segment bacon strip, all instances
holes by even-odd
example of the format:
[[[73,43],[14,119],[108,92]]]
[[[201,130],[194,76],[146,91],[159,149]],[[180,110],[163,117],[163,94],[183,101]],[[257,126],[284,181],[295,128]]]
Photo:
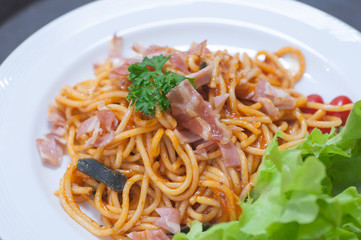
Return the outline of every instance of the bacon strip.
[[[175,129],[174,132],[182,144],[187,143],[192,143],[202,139],[199,135],[192,132],[188,130],[184,129]]]
[[[114,68],[110,71],[109,78],[113,79],[117,79],[121,78],[126,77],[129,75],[128,67],[133,64],[137,62],[141,62],[143,59],[142,57],[138,57],[128,58],[121,57],[120,59],[119,57],[119,62],[117,63],[117,67]]]
[[[214,104],[216,109],[223,107],[223,106],[228,98],[229,96],[229,94],[227,93],[225,94],[224,94],[217,96],[213,98]]]
[[[275,106],[279,109],[294,109],[296,105],[296,101],[286,92],[284,90],[273,87],[266,79],[264,79],[257,83],[257,84],[255,88],[255,95],[253,98],[254,101],[259,101],[260,98],[267,98],[271,100]]]
[[[189,74],[188,66],[187,66],[184,54],[183,54],[179,52],[172,52],[171,54],[170,63],[177,69],[182,72],[186,74]]]
[[[114,112],[113,112],[109,110],[101,110],[96,112],[96,115],[99,120],[100,124],[100,126],[104,129],[108,131],[115,130],[116,126],[117,126],[118,122],[117,118],[115,116]]]
[[[289,94],[285,91],[277,88],[273,86],[265,79],[263,79],[255,85],[255,86],[246,82],[243,82],[237,85],[235,91],[237,97],[241,99],[250,100],[256,102],[260,102],[262,105],[262,111],[269,115],[272,119],[276,119],[279,114],[279,110],[287,110],[294,109],[296,105],[295,99]]]
[[[169,240],[169,237],[161,230],[146,230],[144,231],[135,231],[128,234],[127,235],[130,239],[135,240]]]
[[[85,134],[92,132],[92,136],[86,141],[86,146],[92,145],[96,147],[100,147],[105,146],[110,143],[113,139],[115,135],[114,130],[116,129],[119,122],[115,115],[112,111],[108,110],[98,110],[95,115],[82,122],[76,134],[77,139],[81,137]],[[99,137],[103,132],[105,129],[108,133],[104,134],[103,136]]]
[[[252,100],[253,96],[254,98],[255,90],[255,86],[252,84],[248,84],[250,83],[242,81],[236,86],[235,91],[236,96],[240,99],[248,100]]]
[[[170,207],[165,207],[161,208],[156,208],[155,211],[161,216],[155,221],[155,225],[156,225],[170,232],[171,233],[175,234],[180,232],[180,212],[178,209]]]
[[[194,154],[195,153],[205,158],[209,157],[208,156],[208,154],[206,150],[207,149],[202,148],[204,149],[198,149],[194,150]]]
[[[111,70],[109,74],[109,78],[112,79],[119,79],[119,78],[128,76],[129,74],[128,67],[131,65],[129,65],[125,63]]]
[[[205,49],[206,49],[207,41],[208,40],[205,40],[200,43],[198,45],[197,43],[193,43],[188,51],[184,52],[185,55],[190,55],[194,54],[198,55],[202,55]]]
[[[46,135],[48,139],[49,138],[53,138],[58,142],[64,145],[66,144],[65,136],[66,132],[66,131],[63,127],[56,125],[52,125],[50,128],[50,132]]]
[[[109,58],[120,58],[122,55],[123,42],[123,38],[121,37],[116,36],[116,34],[115,33],[111,42],[110,41],[109,52]]]
[[[65,117],[64,113],[59,110],[55,105],[51,104],[50,104],[48,108],[48,121],[60,126],[64,126],[66,120]]]
[[[147,48],[144,48],[141,44],[137,43],[135,43],[132,47],[133,50],[138,53],[142,55],[142,56],[146,56],[150,57],[151,56],[163,54],[164,55],[169,55],[170,51],[170,49],[169,48],[165,46],[151,45]]]
[[[36,139],[36,142],[37,148],[42,159],[43,163],[55,166],[59,166],[61,162],[63,154],[63,148],[60,144],[56,142],[54,138],[50,138],[46,139]]]
[[[214,64],[211,64],[199,71],[188,75],[185,77],[194,78],[194,82],[198,88],[209,83],[211,81],[212,73],[214,68]]]
[[[84,135],[84,134],[89,133],[100,128],[100,122],[97,116],[93,116],[82,122],[76,134],[76,137],[77,139]]]
[[[258,101],[259,102],[262,104],[262,110],[273,119],[276,119],[278,117],[279,113],[279,111],[271,100],[267,98],[259,98]]]
[[[96,140],[93,145],[93,146],[98,147],[102,147],[107,145],[112,142],[113,138],[114,140],[115,132],[113,131],[110,132],[97,139]]]
[[[241,163],[240,160],[238,152],[235,146],[232,142],[230,142],[226,144],[218,144],[220,149],[222,153],[223,159],[226,167],[231,167],[240,166]]]
[[[177,120],[179,127],[184,128],[200,136],[205,140],[209,140],[218,143],[222,152],[224,161],[226,166],[240,166],[240,159],[237,153],[237,149],[232,142],[230,142],[232,133],[226,126],[220,123],[215,114],[210,104],[203,99],[202,97],[186,79],[169,92],[167,96],[171,103],[172,116]]]
[[[167,96],[171,103],[172,116],[175,117],[180,126],[189,130],[199,135],[206,140],[211,140],[225,144],[229,142],[231,137],[231,131],[218,121],[210,104],[204,100],[200,94],[193,87],[188,80],[185,80],[169,92]]]
[[[198,150],[211,148],[217,145],[215,142],[211,141],[205,141],[196,146],[197,151]]]

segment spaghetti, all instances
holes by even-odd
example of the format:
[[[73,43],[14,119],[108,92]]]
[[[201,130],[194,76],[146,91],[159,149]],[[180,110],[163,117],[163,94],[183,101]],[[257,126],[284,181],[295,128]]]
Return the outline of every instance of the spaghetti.
[[[276,132],[283,132],[279,140],[281,150],[295,146],[303,140],[309,127],[326,128],[341,126],[341,120],[337,117],[326,115],[327,111],[339,112],[352,109],[352,104],[337,106],[308,102],[307,98],[293,89],[304,73],[305,61],[301,51],[292,47],[285,47],[274,53],[259,50],[253,59],[246,54],[230,54],[226,51],[210,52],[204,42],[193,45],[188,51],[182,52],[172,48],[152,46],[144,50],[137,45],[132,48],[144,55],[171,55],[172,59],[164,64],[163,71],[171,71],[183,76],[199,72],[206,66],[213,65],[209,82],[196,90],[209,103],[221,125],[231,133],[231,143],[236,146],[239,162],[236,166],[228,166],[224,159],[222,149],[211,141],[199,140],[186,142],[177,131],[180,124],[172,114],[172,109],[161,113],[159,109],[153,118],[136,111],[126,99],[130,83],[127,77],[127,67],[138,60],[121,58],[120,66],[115,66],[109,58],[103,65],[95,66],[95,79],[82,82],[72,87],[64,86],[55,98],[56,106],[51,107],[51,112],[62,116],[64,121],[59,126],[65,130],[66,149],[72,160],[60,182],[58,196],[65,211],[77,222],[96,236],[110,236],[115,239],[135,238],[132,233],[162,229],[166,234],[171,231],[158,223],[161,214],[158,209],[176,209],[179,213],[180,226],[185,226],[196,220],[213,224],[237,219],[243,211],[237,203],[244,200],[254,185],[258,167],[261,162],[264,151]],[[85,158],[93,158],[125,175],[127,179],[122,192],[119,193],[77,170],[77,160]],[[85,214],[78,205],[84,201],[88,202],[101,214],[102,224],[98,223]],[[298,71],[293,73],[282,65],[280,59],[286,55],[296,57],[298,61]],[[97,122],[94,117],[102,118],[99,113],[108,114],[108,120]],[[313,114],[302,113],[301,107],[318,110]],[[270,93],[263,96],[260,90]],[[94,122],[84,127],[84,122]]]

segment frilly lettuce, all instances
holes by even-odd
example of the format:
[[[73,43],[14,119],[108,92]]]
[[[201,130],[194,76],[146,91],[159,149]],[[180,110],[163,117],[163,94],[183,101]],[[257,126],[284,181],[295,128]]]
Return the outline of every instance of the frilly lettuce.
[[[355,104],[346,124],[339,134],[333,132],[329,134],[323,134],[316,128],[303,143],[292,149],[282,151],[278,149],[277,137],[281,134],[276,135],[266,150],[258,172],[257,182],[247,201],[242,203],[243,212],[238,221],[216,224],[203,233],[201,223],[194,221],[188,234],[179,233],[172,240],[209,240],[213,239],[228,240],[300,240],[307,239],[348,240],[361,239],[361,196],[358,192],[357,188],[361,187],[361,100]]]

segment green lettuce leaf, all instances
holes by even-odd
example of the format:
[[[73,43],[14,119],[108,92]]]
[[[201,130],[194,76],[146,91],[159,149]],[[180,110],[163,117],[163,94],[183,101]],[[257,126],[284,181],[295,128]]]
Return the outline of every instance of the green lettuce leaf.
[[[357,189],[361,189],[361,100],[354,105],[345,127],[337,135],[334,131],[329,134],[323,134],[317,128],[310,134],[305,141],[294,148],[282,151],[278,149],[277,139],[281,133],[276,134],[266,150],[257,175],[257,181],[254,188],[251,192],[248,201],[240,203],[243,209],[243,213],[238,221],[218,224],[203,232],[200,222],[194,222],[191,227],[191,231],[187,234],[176,234],[173,239],[178,240],[240,239],[245,240],[304,240],[309,239],[342,240],[361,239],[361,196]]]

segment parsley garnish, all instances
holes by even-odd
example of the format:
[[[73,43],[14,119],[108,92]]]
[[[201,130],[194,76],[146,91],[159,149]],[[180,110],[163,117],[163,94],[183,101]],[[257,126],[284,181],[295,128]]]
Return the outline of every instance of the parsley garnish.
[[[159,55],[151,58],[144,57],[142,63],[135,63],[127,68],[130,73],[128,77],[133,84],[128,88],[130,91],[127,97],[127,101],[131,101],[131,105],[135,105],[136,111],[140,111],[150,116],[154,116],[156,112],[156,106],[158,105],[161,111],[167,110],[170,106],[170,102],[166,96],[167,93],[185,79],[188,79],[192,85],[196,87],[193,78],[188,78],[169,71],[164,73],[162,71],[163,65],[169,60],[170,56]]]

